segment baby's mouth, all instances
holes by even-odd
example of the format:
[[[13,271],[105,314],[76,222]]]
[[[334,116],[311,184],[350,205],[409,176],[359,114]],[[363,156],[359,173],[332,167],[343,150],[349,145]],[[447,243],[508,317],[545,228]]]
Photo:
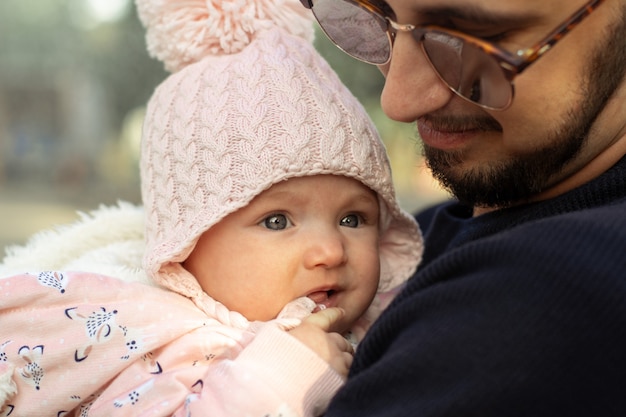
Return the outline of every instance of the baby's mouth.
[[[313,313],[323,310],[331,306],[333,294],[337,294],[335,290],[328,290],[324,291],[316,291],[306,296],[316,303],[316,307],[314,308]]]

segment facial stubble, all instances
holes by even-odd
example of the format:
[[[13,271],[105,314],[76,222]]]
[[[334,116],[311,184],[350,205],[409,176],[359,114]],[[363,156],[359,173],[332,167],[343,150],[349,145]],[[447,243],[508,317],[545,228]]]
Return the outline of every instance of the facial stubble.
[[[446,151],[424,145],[423,153],[427,164],[436,179],[462,203],[472,206],[495,208],[506,207],[524,202],[549,187],[566,165],[578,156],[590,137],[591,128],[613,94],[623,80],[626,72],[626,13],[622,13],[622,20],[605,32],[605,43],[599,46],[588,61],[584,69],[584,76],[580,84],[581,100],[563,112],[563,116],[557,126],[547,133],[543,142],[544,146],[534,148],[505,160],[486,163],[466,170],[458,168],[465,159],[463,151]],[[494,118],[480,121],[476,121],[476,125],[493,126],[492,130],[497,130],[498,123]]]

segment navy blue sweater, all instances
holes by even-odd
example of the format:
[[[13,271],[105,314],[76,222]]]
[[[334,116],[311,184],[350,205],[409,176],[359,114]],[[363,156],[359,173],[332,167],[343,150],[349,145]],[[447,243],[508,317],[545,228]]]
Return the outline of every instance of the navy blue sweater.
[[[596,180],[552,200],[499,211],[472,218],[470,209],[453,202],[442,204],[417,216],[425,234],[426,246],[424,261],[405,289],[377,321],[357,351],[348,381],[332,402],[326,416],[422,416],[489,417],[626,416],[626,157]]]

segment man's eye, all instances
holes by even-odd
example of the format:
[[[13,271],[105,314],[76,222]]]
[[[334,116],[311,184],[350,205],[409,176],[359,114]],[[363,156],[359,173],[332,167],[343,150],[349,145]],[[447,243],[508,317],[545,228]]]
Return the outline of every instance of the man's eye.
[[[288,218],[283,214],[272,214],[264,219],[261,223],[265,228],[272,230],[283,230],[290,226],[291,224]]]
[[[491,34],[487,35],[475,36],[485,41],[492,43],[498,43],[507,38],[507,34],[505,33],[499,33],[495,34]]]
[[[355,214],[350,214],[341,219],[340,224],[341,226],[357,228],[362,222],[362,219],[359,215]]]

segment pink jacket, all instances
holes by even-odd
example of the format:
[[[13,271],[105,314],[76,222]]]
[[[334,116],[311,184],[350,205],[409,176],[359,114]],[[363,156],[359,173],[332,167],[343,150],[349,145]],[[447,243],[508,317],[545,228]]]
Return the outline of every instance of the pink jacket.
[[[201,311],[193,302],[177,294],[155,287],[90,273],[64,272],[43,272],[35,275],[26,274],[0,279],[0,416],[204,416],[312,416],[322,413],[331,397],[342,384],[342,379],[324,361],[285,331],[297,325],[310,307],[302,299],[290,304],[277,319],[267,323],[251,322],[207,297],[205,309],[216,313],[210,316]]]

